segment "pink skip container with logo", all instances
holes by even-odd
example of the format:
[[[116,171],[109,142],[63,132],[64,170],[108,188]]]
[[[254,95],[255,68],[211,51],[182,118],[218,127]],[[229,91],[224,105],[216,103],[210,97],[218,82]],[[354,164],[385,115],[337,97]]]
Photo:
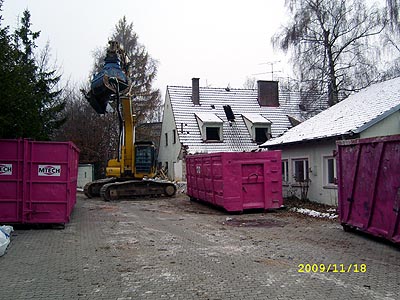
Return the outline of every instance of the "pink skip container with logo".
[[[387,239],[395,243],[400,244],[400,135],[391,136],[341,141],[337,142],[338,156],[337,155],[338,183],[339,219],[345,230],[353,228],[373,235]]]
[[[76,201],[76,191],[79,150],[72,142],[45,142],[20,139],[16,140],[0,140],[0,223],[59,223],[64,224],[69,222],[70,216]]]
[[[282,190],[281,151],[266,151],[264,152],[226,152],[207,154],[190,155],[186,156],[187,183],[187,194],[193,199],[203,201],[222,208],[229,212],[241,212],[247,209],[272,209],[279,208],[283,205]]]

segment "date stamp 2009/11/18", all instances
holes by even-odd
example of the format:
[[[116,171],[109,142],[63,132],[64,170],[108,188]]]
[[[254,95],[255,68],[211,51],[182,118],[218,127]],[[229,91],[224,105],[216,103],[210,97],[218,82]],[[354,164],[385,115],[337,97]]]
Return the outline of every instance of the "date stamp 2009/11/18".
[[[299,264],[298,267],[298,273],[324,273],[328,272],[337,273],[365,273],[367,270],[367,265],[365,264],[347,264],[349,265],[343,264]]]

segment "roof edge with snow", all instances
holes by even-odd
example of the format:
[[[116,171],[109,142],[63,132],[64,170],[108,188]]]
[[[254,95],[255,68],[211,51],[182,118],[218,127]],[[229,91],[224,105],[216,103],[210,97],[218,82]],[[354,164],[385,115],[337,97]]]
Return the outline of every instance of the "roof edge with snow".
[[[350,96],[346,99],[287,131],[283,134],[264,143],[260,147],[267,147],[298,143],[337,137],[350,136],[353,134],[358,134],[373,126],[396,112],[400,110],[400,77],[389,80],[372,85]]]

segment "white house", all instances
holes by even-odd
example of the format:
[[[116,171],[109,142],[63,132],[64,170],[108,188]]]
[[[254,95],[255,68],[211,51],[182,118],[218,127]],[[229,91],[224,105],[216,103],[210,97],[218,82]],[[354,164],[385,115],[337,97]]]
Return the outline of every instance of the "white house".
[[[337,140],[372,137],[389,135],[400,134],[400,77],[376,84],[364,89],[291,129],[281,136],[268,141],[260,146],[270,149],[282,149],[282,164],[284,187],[284,196],[294,195],[299,196],[302,185],[310,179],[308,194],[308,198],[313,201],[331,205],[337,205],[338,200],[336,180],[336,162],[334,154]]]
[[[199,87],[199,78],[192,78],[192,87],[168,86],[165,99],[159,155],[158,159],[168,171],[168,175],[171,179],[180,180],[185,180],[185,167],[184,158],[186,154],[224,152],[250,151],[255,149],[270,138],[278,136],[292,126],[291,121],[300,118],[299,106],[300,96],[299,92],[283,92],[278,90],[278,81],[258,81],[258,89],[240,89]]]

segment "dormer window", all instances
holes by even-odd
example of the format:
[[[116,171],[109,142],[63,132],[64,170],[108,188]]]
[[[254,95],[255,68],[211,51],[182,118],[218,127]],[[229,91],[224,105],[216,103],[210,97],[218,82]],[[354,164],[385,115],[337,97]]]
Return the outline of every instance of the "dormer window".
[[[220,141],[220,127],[208,127],[207,125],[206,130],[206,140],[209,141]]]
[[[213,113],[207,112],[199,112],[195,113],[196,119],[199,126],[200,132],[201,132],[202,140],[206,142],[219,142],[223,140],[223,121],[217,116]]]
[[[255,127],[255,137],[254,139],[258,146],[259,145],[264,143],[268,140],[269,134],[269,128],[267,127]]]
[[[265,143],[271,136],[271,121],[270,121],[259,114],[254,114],[248,113],[246,114],[242,114],[244,121],[253,141],[259,145]]]

